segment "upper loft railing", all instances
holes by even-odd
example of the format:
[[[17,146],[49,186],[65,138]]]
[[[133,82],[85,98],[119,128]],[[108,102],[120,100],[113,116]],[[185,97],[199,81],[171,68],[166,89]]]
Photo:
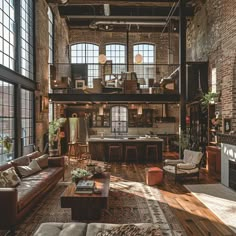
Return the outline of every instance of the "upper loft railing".
[[[92,93],[96,94],[107,93],[142,94],[151,94],[155,93],[164,94],[169,93],[174,94],[178,94],[179,74],[179,65],[175,64],[128,64],[115,64],[108,60],[105,64],[86,63],[80,64],[70,64],[60,63],[50,66],[50,92],[55,93]]]

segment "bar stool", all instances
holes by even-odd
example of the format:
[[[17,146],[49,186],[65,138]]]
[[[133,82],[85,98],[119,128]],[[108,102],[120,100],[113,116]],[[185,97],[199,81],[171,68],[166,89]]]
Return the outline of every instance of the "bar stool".
[[[158,150],[157,145],[152,144],[154,145],[148,144],[150,145],[146,145],[146,161],[148,161],[149,157],[148,159],[150,151],[153,150],[154,152],[156,161],[158,161]]]
[[[111,161],[111,157],[114,156],[114,153],[118,153],[118,158],[121,162],[122,158],[122,146],[120,145],[109,145],[109,162]]]
[[[128,153],[131,151],[135,153],[135,158],[137,162],[138,160],[137,146],[135,145],[127,145],[125,149],[125,163],[127,161],[128,157]]]

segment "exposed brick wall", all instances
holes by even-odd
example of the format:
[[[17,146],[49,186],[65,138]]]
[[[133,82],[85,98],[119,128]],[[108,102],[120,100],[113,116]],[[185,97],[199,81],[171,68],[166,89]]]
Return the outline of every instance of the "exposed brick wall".
[[[48,111],[42,111],[40,107],[41,106],[40,97],[44,97],[48,96],[48,54],[49,50],[48,21],[48,14],[47,16],[48,6],[46,0],[38,0],[35,2],[36,6],[36,44],[35,42],[36,50],[36,69],[35,67],[36,75],[36,82],[37,80],[39,91],[38,89],[35,93],[36,127],[36,145],[43,151],[43,134],[47,132],[48,128]],[[64,19],[61,19],[57,10],[52,4],[51,8],[54,14],[54,27],[55,36],[54,44],[55,42],[54,48],[55,62],[68,62],[68,29]]]
[[[222,118],[233,118],[233,129],[236,130],[236,105],[234,105],[236,101],[236,67],[235,63],[236,39],[236,0],[209,0],[202,4],[200,0],[196,8],[196,13],[194,19],[188,22],[187,41],[187,56],[188,60],[198,61],[209,60],[209,84],[211,81],[211,69],[216,66],[217,74],[217,92],[221,94],[221,104],[217,104],[222,114]]]

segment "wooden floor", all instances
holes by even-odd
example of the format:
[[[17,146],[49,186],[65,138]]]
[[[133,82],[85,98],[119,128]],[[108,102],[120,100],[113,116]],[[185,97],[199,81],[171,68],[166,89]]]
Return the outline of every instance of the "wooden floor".
[[[223,236],[236,235],[234,232],[220,221],[212,212],[187,190],[185,189],[184,184],[201,184],[218,183],[217,178],[213,176],[209,176],[204,168],[202,168],[200,176],[200,182],[198,182],[196,177],[194,178],[188,178],[178,181],[175,185],[173,177],[169,176],[164,178],[163,184],[159,186],[159,188],[166,201],[169,205],[172,211],[176,216],[186,231],[187,235],[206,236]],[[109,163],[108,165],[105,163],[112,175],[123,177],[128,176],[127,171],[133,171],[134,173],[137,168],[145,168],[149,166],[153,166],[153,163],[143,164],[136,164],[132,163],[128,164],[120,163]],[[169,157],[176,158],[177,155],[170,153],[164,153],[164,158]],[[70,173],[68,170],[66,174],[66,179],[70,177]],[[143,175],[141,181],[144,181],[145,175]],[[162,167],[161,164],[154,165],[157,166]],[[140,180],[140,175],[136,180],[136,181]],[[84,163],[80,163],[77,165],[84,165]],[[72,166],[73,169],[76,165]]]

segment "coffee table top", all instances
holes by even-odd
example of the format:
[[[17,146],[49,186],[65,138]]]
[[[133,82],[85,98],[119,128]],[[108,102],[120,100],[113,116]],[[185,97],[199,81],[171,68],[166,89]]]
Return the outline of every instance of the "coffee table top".
[[[75,192],[76,188],[76,184],[75,183],[71,183],[66,189],[61,196],[61,198],[107,198],[109,194],[110,177],[110,173],[109,172],[105,172],[102,177],[98,178],[93,178],[93,179],[95,182],[95,187],[101,191],[101,193],[94,193],[90,194],[82,193],[83,194],[77,193]]]

